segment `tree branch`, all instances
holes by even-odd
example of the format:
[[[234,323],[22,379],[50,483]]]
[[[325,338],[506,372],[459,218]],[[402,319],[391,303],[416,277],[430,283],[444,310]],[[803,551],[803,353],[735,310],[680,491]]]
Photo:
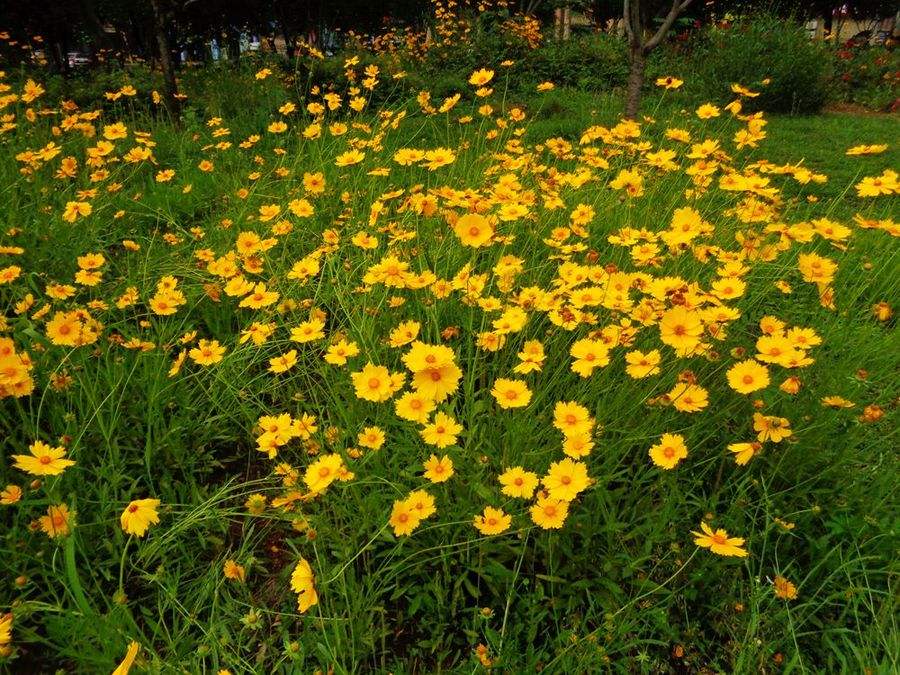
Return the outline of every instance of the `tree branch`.
[[[627,37],[630,45],[637,48],[643,49],[643,31],[640,20],[640,0],[624,0],[623,17]]]
[[[679,0],[673,0],[671,8],[664,20],[662,24],[650,40],[645,43],[643,47],[645,53],[650,51],[656,47],[662,40],[668,32],[680,13],[682,12],[691,4],[692,0],[683,0],[679,5]]]

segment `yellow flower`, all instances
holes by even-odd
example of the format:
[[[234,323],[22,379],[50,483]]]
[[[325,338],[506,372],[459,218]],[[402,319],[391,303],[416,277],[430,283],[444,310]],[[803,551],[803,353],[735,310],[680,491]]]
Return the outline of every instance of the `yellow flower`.
[[[391,374],[385,366],[377,366],[369,362],[364,366],[362,370],[351,374],[351,378],[358,398],[375,402],[382,402],[387,400],[393,395],[394,391]]]
[[[742,548],[745,539],[739,538],[729,538],[726,530],[720,529],[713,531],[706,522],[701,522],[701,532],[691,531],[695,536],[694,543],[698,546],[709,549],[714,553],[724,556],[747,557],[749,552]]]
[[[442,412],[438,412],[431,423],[426,425],[420,432],[421,436],[426,443],[430,444],[442,449],[450,446],[456,443],[458,434],[463,431],[463,427],[459,424],[450,416]]]
[[[542,483],[548,492],[551,499],[568,502],[574,499],[590,485],[591,481],[587,473],[586,464],[568,458],[551,464],[547,475],[542,479]]]
[[[487,218],[479,214],[471,213],[459,217],[454,224],[454,231],[459,238],[462,244],[473,247],[482,247],[490,244],[494,233],[494,227]]]
[[[454,470],[452,460],[446,455],[439,458],[433,453],[424,464],[424,477],[433,483],[440,483],[449,480],[454,474]]]
[[[754,430],[758,432],[757,437],[760,443],[768,441],[778,443],[787,438],[792,436],[789,419],[773,416],[766,416],[759,413],[754,413],[753,419],[754,423]]]
[[[758,442],[740,442],[727,445],[727,449],[735,455],[734,458],[737,465],[742,466],[747,464],[762,448],[762,444]]]
[[[691,413],[698,412],[708,406],[708,392],[703,388],[696,385],[683,382],[678,382],[666,395],[673,406],[678,411]]]
[[[566,436],[585,434],[592,430],[594,421],[585,407],[575,402],[557,402],[554,408],[554,426],[561,431]]]
[[[293,570],[291,578],[291,589],[298,594],[298,609],[303,614],[318,603],[318,596],[315,586],[315,576],[308,561],[301,558]]]
[[[492,507],[485,507],[482,515],[475,515],[473,525],[481,534],[488,535],[492,535],[499,534],[506,531],[511,525],[512,518],[501,509],[497,509]]]
[[[650,457],[655,465],[663,469],[669,470],[674,468],[683,459],[687,457],[688,452],[682,436],[678,434],[669,434],[667,433],[662,435],[660,442],[650,448],[649,453]]]
[[[342,458],[339,454],[333,453],[320,458],[308,466],[304,476],[304,482],[308,488],[312,493],[319,493],[325,490],[334,480],[338,479],[341,472],[344,467]]]
[[[151,498],[147,498],[132,501],[121,514],[120,521],[121,527],[126,533],[141,537],[145,535],[150,525],[159,523],[159,517],[157,510],[160,504],[160,500]]]
[[[570,355],[575,359],[571,365],[571,370],[582,377],[586,378],[590,376],[595,368],[603,367],[609,364],[609,348],[603,341],[586,338],[577,341],[573,343],[570,349]]]
[[[532,520],[535,524],[543,529],[560,529],[564,523],[567,517],[569,504],[565,501],[556,500],[546,496],[539,496],[536,502],[530,509],[530,515]]]
[[[498,378],[495,382],[491,392],[500,407],[506,409],[524,407],[528,405],[531,399],[532,393],[524,381],[502,378]]]
[[[786,600],[793,600],[797,598],[798,594],[796,586],[786,578],[778,574],[773,581],[773,590],[776,597]]]
[[[269,371],[276,374],[283,373],[289,370],[295,366],[297,362],[297,351],[293,349],[279,356],[269,359]]]
[[[66,205],[62,218],[68,222],[74,222],[79,217],[86,217],[92,213],[92,205],[87,202],[69,201]]]
[[[0,493],[0,504],[5,505],[11,505],[20,501],[23,493],[20,486],[13,484],[8,484]]]
[[[702,105],[695,111],[698,118],[705,120],[720,116],[720,109],[716,106],[708,103]]]
[[[404,393],[395,403],[395,411],[398,416],[403,419],[421,424],[425,424],[428,420],[436,405],[435,401],[431,398],[417,391]]]
[[[504,495],[516,498],[530,499],[534,493],[539,481],[537,474],[524,470],[520,465],[506,470],[498,479],[502,486],[501,491]]]
[[[112,675],[128,675],[140,650],[141,646],[137,641],[131,641],[129,645],[124,658],[112,673]]]
[[[226,579],[232,580],[240,582],[245,582],[246,572],[244,566],[237,564],[233,559],[228,559],[224,562],[223,569],[223,573]]]
[[[664,77],[656,78],[655,85],[666,89],[677,89],[682,86],[684,80],[681,80],[672,76],[668,76]]]
[[[358,434],[357,443],[362,447],[373,449],[377,449],[381,448],[385,441],[385,434],[383,430],[376,426],[369,426],[371,427],[366,427]]]
[[[659,365],[661,360],[661,356],[659,350],[653,350],[645,354],[636,350],[626,353],[625,358],[627,364],[626,368],[626,372],[631,378],[639,379],[660,373]]]
[[[41,530],[51,538],[68,535],[70,531],[71,521],[75,513],[70,513],[67,504],[60,504],[58,505],[52,505],[48,507],[47,515],[40,518],[39,523]]]
[[[203,366],[213,365],[221,362],[226,351],[225,347],[220,345],[217,340],[211,340],[201,339],[196,347],[191,349],[188,353],[189,357],[197,364]]]
[[[43,476],[47,475],[53,476],[62,474],[66,468],[75,465],[76,461],[65,459],[66,450],[63,446],[52,447],[39,440],[32,443],[29,447],[30,455],[13,455],[14,467],[33,475]]]
[[[479,87],[487,84],[494,78],[494,71],[487,69],[480,69],[473,72],[468,81],[471,85]]]
[[[726,373],[729,386],[738,393],[743,394],[748,394],[766,387],[770,381],[768,369],[763,365],[752,359],[748,359],[735,364]]]
[[[704,326],[697,312],[688,310],[681,306],[677,306],[666,311],[660,320],[659,327],[662,342],[680,351],[689,350],[697,346],[704,331]]]
[[[398,500],[394,502],[389,524],[393,527],[395,536],[402,536],[411,534],[417,528],[421,521],[417,510],[406,500]]]
[[[339,167],[344,167],[354,165],[362,162],[365,157],[365,153],[357,150],[351,150],[338,155],[335,159],[335,165]]]

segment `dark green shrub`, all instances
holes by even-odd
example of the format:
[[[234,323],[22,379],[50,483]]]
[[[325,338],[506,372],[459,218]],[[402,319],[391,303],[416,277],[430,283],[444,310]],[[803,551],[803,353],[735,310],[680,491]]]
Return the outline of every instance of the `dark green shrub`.
[[[628,62],[625,44],[622,39],[601,33],[572,38],[566,41],[549,41],[528,55],[522,66],[522,81],[530,85],[549,80],[560,86],[569,86],[588,91],[604,91],[625,85],[628,73]]]
[[[832,63],[831,52],[820,42],[812,40],[799,23],[764,14],[740,19],[727,27],[710,26],[697,38],[688,61],[681,64],[686,85],[711,101],[727,102],[735,97],[730,90],[730,83],[738,83],[759,92],[759,97],[745,101],[748,108],[770,112],[797,114],[811,114],[819,111],[827,101]],[[686,64],[692,72],[683,72]]]

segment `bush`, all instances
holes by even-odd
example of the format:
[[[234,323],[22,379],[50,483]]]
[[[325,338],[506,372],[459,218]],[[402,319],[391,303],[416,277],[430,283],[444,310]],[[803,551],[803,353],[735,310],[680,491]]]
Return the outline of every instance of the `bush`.
[[[625,85],[628,73],[628,62],[624,40],[605,34],[595,34],[573,38],[564,42],[550,41],[531,53],[523,66],[522,80],[528,80],[527,85],[549,80],[560,86],[568,86],[591,91],[604,91]]]
[[[900,81],[900,52],[881,46],[876,47],[847,45],[836,52],[833,91],[842,102],[852,103],[879,110],[896,109],[899,95],[898,88]]]
[[[747,106],[761,111],[796,114],[810,114],[820,111],[827,99],[832,60],[830,52],[822,43],[812,40],[798,23],[763,14],[741,19],[727,27],[713,26],[702,32],[693,47],[692,61],[696,70],[693,76],[687,72],[685,78],[709,100],[724,102],[733,99],[729,84],[739,83],[761,93],[758,97],[747,101]]]

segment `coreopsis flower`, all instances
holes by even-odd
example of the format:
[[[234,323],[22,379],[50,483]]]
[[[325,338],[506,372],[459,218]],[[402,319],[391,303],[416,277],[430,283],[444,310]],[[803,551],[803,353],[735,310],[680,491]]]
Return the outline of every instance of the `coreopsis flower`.
[[[449,480],[454,474],[454,469],[452,460],[446,455],[438,457],[433,453],[423,465],[425,470],[423,476],[433,483],[440,483]]]
[[[494,71],[489,69],[480,69],[473,72],[468,81],[472,86],[480,87],[489,83],[494,77]]]
[[[355,342],[349,342],[343,338],[328,347],[324,359],[329,364],[341,366],[346,364],[349,359],[359,355],[359,348]]]
[[[67,504],[50,505],[47,510],[47,515],[41,517],[38,522],[42,531],[50,537],[54,538],[68,535],[71,529],[74,516],[74,512],[70,512]]]
[[[62,216],[65,221],[73,223],[80,217],[85,217],[91,214],[93,209],[91,204],[87,202],[69,201],[67,203]]]
[[[269,371],[275,374],[278,374],[286,372],[294,367],[297,362],[297,351],[293,349],[279,356],[269,359]]]
[[[356,437],[356,441],[362,448],[368,448],[372,450],[378,450],[384,443],[384,431],[379,427],[367,427],[358,433],[360,434]]]
[[[702,120],[711,119],[720,115],[720,109],[716,106],[708,103],[700,106],[696,111],[696,116]]]
[[[477,213],[469,213],[457,218],[453,226],[454,231],[462,244],[468,246],[476,248],[489,245],[494,237],[495,230],[489,219]]]
[[[774,416],[766,416],[759,413],[754,413],[753,418],[753,429],[758,432],[758,441],[763,442],[770,441],[776,443],[792,436],[793,432],[790,428],[790,422],[785,418]]]
[[[661,341],[679,351],[689,350],[697,346],[704,331],[703,323],[698,313],[688,310],[680,305],[666,311],[661,318],[659,323],[660,337]]]
[[[770,381],[768,369],[763,365],[752,359],[749,359],[735,364],[728,370],[726,374],[729,386],[738,393],[743,394],[748,394],[766,388]]]
[[[7,613],[0,616],[0,657],[8,656],[11,651],[13,620],[13,613]]]
[[[651,447],[648,454],[655,465],[663,469],[669,470],[675,468],[681,460],[687,457],[688,451],[683,438],[680,434],[671,434],[667,433],[662,435],[659,442]]]
[[[8,484],[0,493],[0,505],[11,505],[20,501],[22,497],[22,490],[20,486],[13,484]]]
[[[591,481],[587,473],[586,464],[567,458],[551,464],[547,474],[541,481],[551,499],[568,502],[573,500],[590,485]]]
[[[659,365],[661,361],[661,356],[659,351],[655,350],[645,353],[636,350],[627,353],[625,356],[626,366],[626,372],[631,378],[640,379],[660,373]]]
[[[571,370],[584,378],[588,377],[593,373],[594,369],[608,365],[610,360],[609,355],[609,348],[603,341],[586,338],[576,341],[570,348],[570,355],[574,360],[571,365]]]
[[[493,535],[502,533],[510,528],[512,517],[501,509],[490,507],[485,507],[483,514],[474,516],[474,526],[481,534],[488,535]]]
[[[701,522],[700,526],[701,532],[691,531],[695,536],[694,543],[698,546],[709,549],[714,553],[724,556],[743,557],[748,557],[748,552],[742,547],[745,539],[729,537],[727,531],[723,529],[712,530],[706,522]]]
[[[874,144],[872,145],[858,145],[847,149],[845,153],[848,156],[871,155],[883,153],[888,148],[888,144]]]
[[[786,578],[778,574],[773,581],[773,591],[776,597],[785,600],[793,600],[797,598],[798,594],[796,586]]]
[[[241,300],[239,307],[254,309],[258,309],[267,307],[277,302],[280,297],[280,293],[273,291],[269,291],[264,283],[259,283],[254,286],[252,291]]]
[[[900,183],[897,172],[887,169],[881,175],[872,177],[865,177],[856,185],[857,195],[862,198],[867,197],[875,197],[886,195],[897,194],[900,190]]]
[[[539,527],[543,529],[561,529],[568,515],[569,503],[565,501],[554,499],[547,496],[540,495],[534,504],[530,509],[530,515],[533,522]]]
[[[342,167],[352,166],[361,163],[365,158],[365,153],[357,150],[349,150],[337,156],[335,160],[335,166]]]
[[[369,362],[364,366],[362,370],[351,374],[351,378],[358,398],[375,402],[382,402],[390,399],[395,391],[390,371],[383,366],[377,366]]]
[[[14,467],[33,475],[42,476],[54,476],[62,474],[66,468],[75,465],[76,461],[65,459],[66,450],[63,446],[53,447],[39,440],[32,443],[29,447],[30,455],[13,455]]]
[[[562,432],[565,436],[578,435],[588,433],[592,430],[594,421],[587,409],[577,402],[557,402],[554,408],[554,426]]]
[[[498,479],[502,486],[501,491],[504,495],[516,498],[530,499],[533,495],[539,483],[539,477],[535,473],[524,470],[521,466],[517,466],[506,470]]]
[[[420,432],[422,439],[427,443],[442,449],[456,444],[458,435],[463,431],[463,427],[455,419],[443,412],[437,412],[430,424],[426,424]]]
[[[397,500],[394,503],[389,522],[393,529],[396,536],[403,536],[411,534],[418,526],[421,521],[417,510],[406,500]]]
[[[246,577],[246,569],[231,559],[227,559],[224,563],[223,568],[223,574],[225,578],[231,580],[243,583]]]
[[[500,407],[506,409],[524,407],[528,405],[532,397],[532,393],[524,381],[502,378],[498,378],[495,382],[491,392]]]
[[[315,576],[308,561],[301,557],[293,571],[291,577],[291,589],[298,595],[298,609],[303,614],[318,603],[318,595],[315,586]]]
[[[139,537],[143,537],[151,525],[159,524],[159,516],[157,510],[161,502],[157,499],[149,498],[131,501],[120,516],[120,524],[123,530],[127,533]]]
[[[684,81],[672,76],[665,76],[665,77],[656,78],[655,85],[668,90],[672,90],[680,88]]]
[[[762,443],[758,442],[740,442],[729,444],[726,448],[734,454],[735,463],[741,466],[745,465],[762,450]]]
[[[339,454],[334,453],[325,456],[318,459],[307,467],[303,480],[310,492],[315,493],[321,493],[332,483],[339,478],[341,473],[344,468],[343,460]]]
[[[693,413],[702,410],[708,406],[708,393],[706,389],[697,385],[684,382],[679,382],[665,395],[675,409],[681,412]]]
[[[221,345],[217,340],[200,339],[197,347],[193,348],[188,352],[188,356],[197,364],[203,366],[207,366],[214,365],[222,361],[227,348]]]
[[[412,391],[404,394],[395,401],[395,411],[398,417],[403,419],[421,424],[425,424],[436,407],[435,401],[430,397],[424,395],[417,391]]]
[[[142,646],[136,641],[131,641],[127,649],[125,657],[123,659],[112,673],[112,675],[129,675],[131,669]]]

